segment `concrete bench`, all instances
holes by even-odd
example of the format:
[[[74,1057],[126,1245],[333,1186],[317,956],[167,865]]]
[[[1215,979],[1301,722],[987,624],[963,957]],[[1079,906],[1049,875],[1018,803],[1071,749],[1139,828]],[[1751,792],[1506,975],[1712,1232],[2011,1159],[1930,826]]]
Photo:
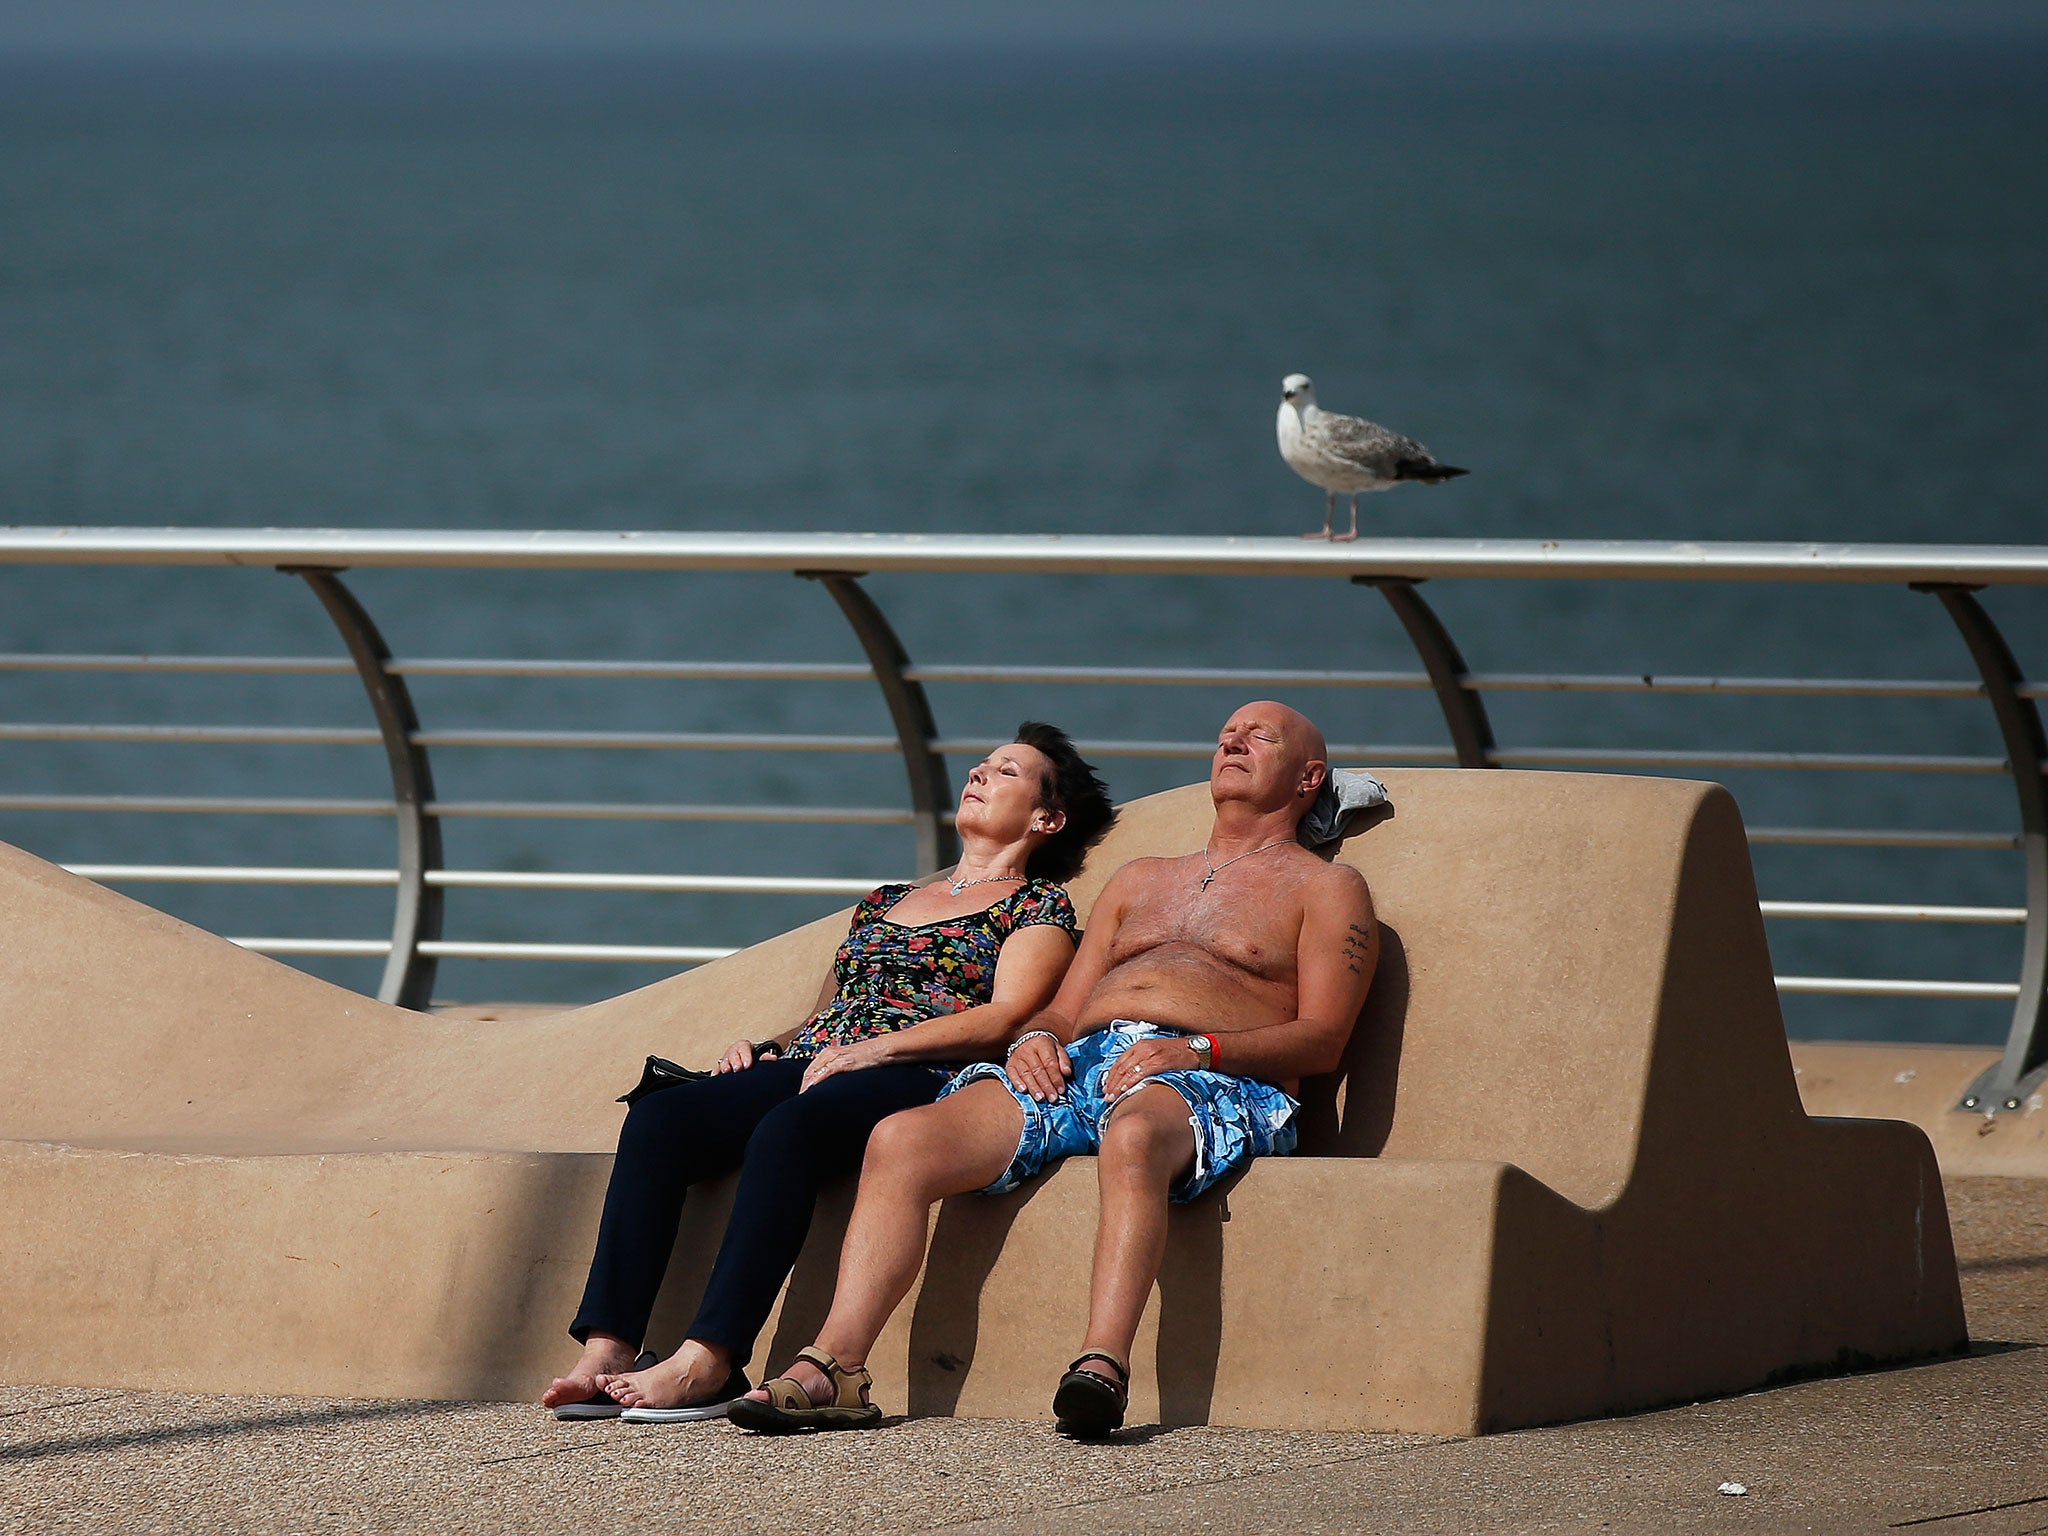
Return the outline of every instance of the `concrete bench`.
[[[1176,1214],[1166,1267],[1139,1340],[1133,1420],[1473,1433],[1752,1388],[1778,1379],[1954,1350],[1966,1333],[1940,1180],[1926,1136],[1901,1122],[1808,1119],[1794,1086],[1740,819],[1726,792],[1704,783],[1582,775],[1407,770],[1386,774],[1397,809],[1340,850],[1370,878],[1385,927],[1384,960],[1343,1073],[1306,1085],[1303,1146]],[[6,1381],[381,1397],[525,1399],[570,1356],[563,1328],[580,1293],[625,1088],[647,1051],[705,1064],[732,1039],[803,1012],[844,929],[843,913],[640,991],[569,1013],[492,1023],[414,1014],[328,986],[0,846],[0,1198],[9,1217],[0,1370]],[[877,1350],[878,1399],[892,1411],[1038,1417],[1081,1332],[1095,1203],[1093,1165],[1079,1160],[1011,1197],[947,1202],[924,1277]],[[1123,859],[1198,847],[1209,820],[1200,786],[1133,803],[1073,889],[1082,911]],[[828,1200],[762,1347],[774,1365],[809,1338],[828,1297],[850,1187]],[[701,1284],[730,1190],[715,1186],[688,1211],[652,1343],[671,1344]]]

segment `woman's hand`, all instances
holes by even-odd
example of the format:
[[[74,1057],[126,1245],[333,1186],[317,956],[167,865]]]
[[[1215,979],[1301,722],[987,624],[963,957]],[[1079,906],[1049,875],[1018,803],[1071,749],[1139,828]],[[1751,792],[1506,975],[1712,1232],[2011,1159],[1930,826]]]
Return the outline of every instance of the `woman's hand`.
[[[753,1042],[743,1039],[733,1043],[714,1068],[714,1074],[732,1073],[747,1070],[755,1064]]]
[[[1014,1045],[1006,1060],[1006,1072],[1011,1082],[1039,1102],[1047,1102],[1064,1097],[1066,1080],[1072,1076],[1072,1061],[1054,1036],[1042,1031],[1028,1034]]]
[[[809,1090],[824,1079],[842,1072],[859,1070],[883,1064],[887,1060],[882,1040],[870,1039],[849,1044],[828,1046],[810,1059],[799,1086],[799,1093]]]

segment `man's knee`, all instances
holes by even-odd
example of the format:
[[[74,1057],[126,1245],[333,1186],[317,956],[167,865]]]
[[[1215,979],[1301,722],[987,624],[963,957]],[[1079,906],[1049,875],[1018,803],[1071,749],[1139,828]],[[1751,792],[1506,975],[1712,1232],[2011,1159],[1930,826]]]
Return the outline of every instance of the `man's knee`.
[[[1103,1131],[1099,1152],[1102,1175],[1148,1176],[1154,1179],[1171,1179],[1192,1163],[1196,1146],[1186,1102],[1168,1085],[1148,1085],[1121,1102],[1112,1112]]]
[[[864,1161],[864,1172],[887,1178],[916,1178],[938,1161],[950,1138],[945,1132],[941,1107],[933,1104],[899,1112],[882,1119],[870,1135]]]

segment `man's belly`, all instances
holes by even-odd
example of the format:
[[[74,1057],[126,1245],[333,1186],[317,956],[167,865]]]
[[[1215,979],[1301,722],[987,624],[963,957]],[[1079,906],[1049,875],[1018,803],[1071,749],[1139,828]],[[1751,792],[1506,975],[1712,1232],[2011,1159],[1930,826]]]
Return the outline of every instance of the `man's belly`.
[[[1193,946],[1179,945],[1141,952],[1112,968],[1092,991],[1080,1022],[1086,1028],[1120,1018],[1146,1021],[1191,1031],[1219,1033],[1270,1026],[1295,1015],[1294,986],[1258,977]]]

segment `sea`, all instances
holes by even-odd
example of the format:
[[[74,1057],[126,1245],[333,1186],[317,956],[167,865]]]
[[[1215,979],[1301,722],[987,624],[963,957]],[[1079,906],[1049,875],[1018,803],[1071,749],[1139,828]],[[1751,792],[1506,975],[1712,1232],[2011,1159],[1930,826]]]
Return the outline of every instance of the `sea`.
[[[1280,464],[1272,429],[1283,375],[1311,373],[1323,403],[1409,432],[1470,476],[1367,499],[1367,535],[2038,544],[2048,524],[2048,44],[1924,40],[1790,45],[1442,45],[1324,52],[982,51],[495,56],[0,59],[0,523],[58,525],[1296,535],[1320,524],[1323,497]],[[1423,588],[1476,672],[1961,679],[1970,659],[1933,597],[1899,588],[1436,581]],[[875,577],[868,584],[919,663],[1416,670],[1399,624],[1370,590],[1290,579]],[[860,651],[824,591],[786,576],[356,571],[347,578],[399,657],[857,661]],[[301,582],[266,571],[0,566],[0,653],[338,656],[338,640]],[[1999,754],[1984,704],[1498,693],[1488,701],[1503,746]],[[902,770],[888,755],[444,748],[433,765],[444,798],[902,806]],[[909,830],[816,825],[450,820],[448,863],[463,868],[897,876],[915,863]],[[888,734],[882,699],[869,685],[417,679],[426,727]],[[0,794],[388,795],[377,749],[0,739]],[[390,866],[384,819],[0,812],[0,838],[60,861]],[[0,671],[0,724],[368,724],[353,680]],[[835,908],[826,898],[452,891],[450,938],[742,945]],[[2005,776],[1728,770],[1751,825],[2015,831]],[[1047,717],[1087,740],[1204,741],[1239,699],[1234,688],[934,684],[941,732],[968,741]],[[1756,851],[1766,898],[2015,905],[2024,898],[2017,853],[1767,848]],[[1780,973],[2012,981],[2020,963],[2016,927],[1772,921]],[[388,892],[155,884],[124,890],[230,935],[384,935]],[[1794,1035],[1992,1042],[2005,1036],[2009,1001],[1787,997]],[[659,966],[447,961],[438,988],[449,1000],[575,1002],[649,983]],[[1289,695],[1369,767],[1375,747],[1444,745],[1427,693],[1302,689]],[[2048,592],[2005,587],[1981,595],[2029,676],[2048,677]],[[1106,756],[1101,766],[1123,799],[1200,777],[1200,761]],[[343,986],[374,987],[374,961],[305,961]]]

